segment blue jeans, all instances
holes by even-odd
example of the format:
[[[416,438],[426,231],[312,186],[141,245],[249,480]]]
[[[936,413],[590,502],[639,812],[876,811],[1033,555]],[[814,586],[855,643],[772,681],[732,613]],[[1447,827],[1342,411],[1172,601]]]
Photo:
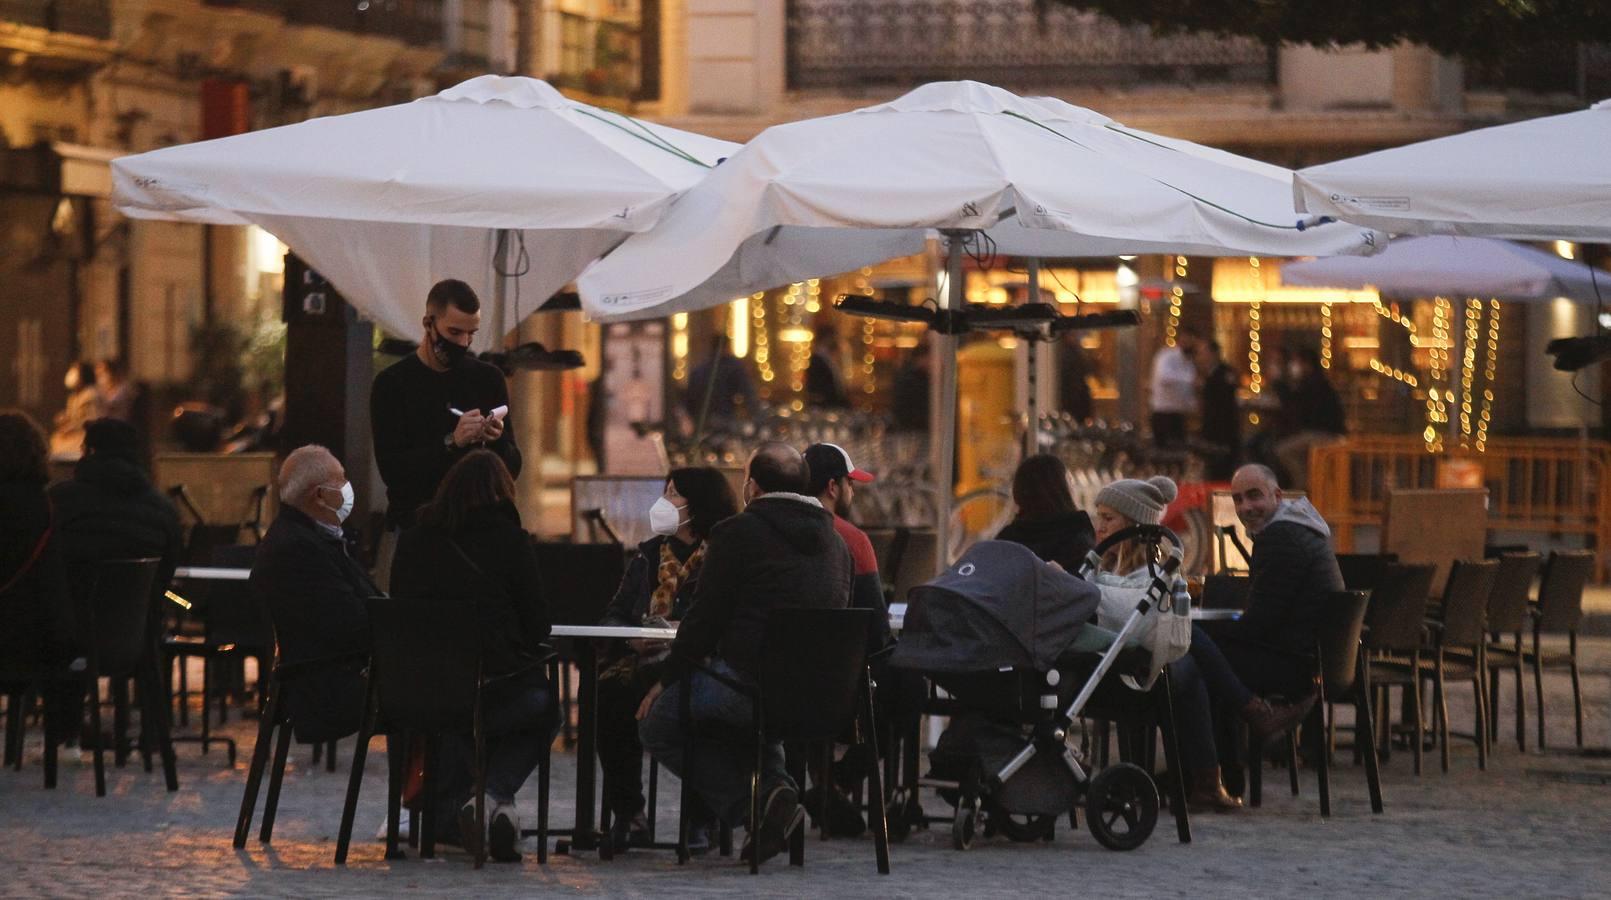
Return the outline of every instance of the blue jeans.
[[[685,734],[681,720],[681,699],[686,682],[669,683],[639,725],[641,743],[656,759],[681,778],[730,826],[744,822],[749,808],[750,778],[754,757],[753,746],[747,741],[736,741],[700,734],[701,725],[713,724],[741,734],[753,734],[752,700],[703,672],[695,671],[686,684],[689,690],[690,718],[694,726],[694,752],[691,768],[685,756]],[[774,742],[763,746],[761,781],[763,795],[780,785],[797,789],[785,770],[783,744]],[[753,680],[718,659],[712,659],[707,667],[721,675],[747,684]]]
[[[545,748],[551,743],[558,724],[547,678],[541,671],[531,671],[504,681],[495,681],[483,691],[482,724],[486,746],[485,784],[489,805],[513,805],[516,793],[540,763]],[[474,745],[470,734],[444,735],[439,743],[436,769],[438,786],[436,790],[439,830],[454,819],[455,812],[473,795],[472,769]],[[451,834],[454,826],[446,825],[446,833]]]
[[[1218,767],[1219,761],[1214,734],[1213,703],[1218,702],[1222,708],[1238,712],[1255,697],[1238,677],[1218,645],[1199,627],[1194,625],[1190,653],[1170,665],[1169,671],[1175,704],[1175,713],[1180,726],[1180,740],[1186,764],[1190,769],[1201,770]]]

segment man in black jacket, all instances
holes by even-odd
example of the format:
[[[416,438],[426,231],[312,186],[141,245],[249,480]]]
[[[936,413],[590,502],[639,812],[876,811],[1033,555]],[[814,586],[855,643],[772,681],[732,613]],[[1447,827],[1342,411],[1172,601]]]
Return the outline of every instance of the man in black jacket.
[[[850,599],[852,567],[849,551],[834,529],[832,516],[817,499],[806,495],[810,472],[799,451],[782,443],[768,443],[757,449],[748,462],[744,487],[745,511],[715,526],[707,539],[708,550],[697,589],[664,665],[661,682],[649,690],[638,712],[643,744],[655,757],[686,780],[724,820],[731,824],[742,821],[749,794],[750,751],[740,745],[701,739],[693,769],[684,771],[684,736],[680,719],[680,693],[687,688],[693,718],[745,729],[752,728],[750,700],[694,667],[700,664],[728,678],[754,683],[769,611],[774,608],[846,608]],[[761,779],[764,798],[761,823],[748,823],[752,851],[763,860],[778,853],[804,818],[795,783],[786,774],[781,744],[767,746]]]
[[[353,506],[353,493],[340,462],[324,447],[309,444],[290,453],[279,473],[280,512],[260,544],[249,582],[254,594],[267,608],[274,626],[282,663],[298,663],[364,653],[370,648],[365,598],[379,593],[360,564],[349,556],[340,525]],[[318,742],[351,735],[359,726],[365,694],[362,660],[353,660],[313,677],[287,681],[282,699],[288,704],[297,738],[304,742]]]
[[[448,469],[470,449],[484,446],[502,458],[512,477],[519,477],[523,461],[508,417],[509,393],[502,371],[471,356],[468,349],[480,325],[480,301],[468,284],[453,278],[436,283],[427,294],[422,340],[415,353],[388,367],[375,378],[371,395],[371,430],[376,461],[387,488],[387,532],[377,564],[377,577],[388,582],[397,530],[412,526],[418,508],[430,500]]]
[[[159,592],[169,585],[181,553],[182,531],[174,505],[155,488],[141,463],[141,445],[138,433],[130,423],[104,417],[85,425],[84,455],[76,465],[73,479],[53,486],[49,492],[64,560],[75,595],[82,597],[92,587],[96,564],[105,560],[156,557],[161,560],[154,586]]]
[[[1312,655],[1320,606],[1330,593],[1345,588],[1336,557],[1331,547],[1329,527],[1307,499],[1284,499],[1273,471],[1264,465],[1248,464],[1234,472],[1231,487],[1237,515],[1253,539],[1248,606],[1222,646],[1238,676],[1257,694],[1303,691],[1310,666],[1295,660],[1295,655]]]

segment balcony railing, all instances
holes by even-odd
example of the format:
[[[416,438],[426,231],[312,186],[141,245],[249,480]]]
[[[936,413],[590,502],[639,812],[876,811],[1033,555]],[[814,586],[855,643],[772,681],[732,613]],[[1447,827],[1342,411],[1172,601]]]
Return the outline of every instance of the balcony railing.
[[[102,39],[109,38],[111,25],[110,0],[0,0],[0,21],[45,28],[49,30]]]
[[[788,0],[787,48],[788,84],[793,89],[839,89],[888,86],[906,87],[934,80],[971,78],[1017,89],[1071,86],[1218,85],[1267,85],[1273,82],[1272,50],[1255,40],[1208,35],[1154,36],[1147,28],[1122,25],[1107,18],[1054,5],[1037,12],[1034,0]]]

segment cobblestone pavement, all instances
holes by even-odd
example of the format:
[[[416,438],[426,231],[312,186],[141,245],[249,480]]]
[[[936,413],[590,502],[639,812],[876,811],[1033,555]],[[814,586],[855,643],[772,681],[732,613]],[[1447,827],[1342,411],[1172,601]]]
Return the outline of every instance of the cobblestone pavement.
[[[227,730],[243,742],[240,765],[232,771],[218,749],[204,758],[195,745],[180,745],[181,791],[170,795],[136,764],[109,772],[109,797],[96,799],[89,765],[66,762],[60,790],[42,790],[38,739],[30,740],[23,771],[0,773],[0,895],[8,897],[246,896],[349,897],[424,895],[500,897],[524,895],[870,897],[945,896],[995,897],[1074,893],[1101,896],[1606,896],[1611,882],[1611,758],[1560,751],[1517,753],[1509,685],[1500,712],[1502,738],[1488,772],[1477,771],[1474,749],[1457,741],[1450,774],[1438,774],[1435,755],[1422,778],[1411,775],[1409,753],[1396,753],[1385,765],[1386,815],[1370,815],[1362,770],[1348,765],[1345,750],[1333,775],[1334,815],[1329,821],[1318,816],[1313,772],[1303,772],[1301,797],[1289,797],[1283,772],[1267,774],[1265,808],[1234,815],[1195,817],[1193,844],[1180,846],[1166,817],[1146,846],[1128,855],[1102,850],[1087,833],[1060,828],[1053,844],[1019,845],[995,837],[961,853],[950,849],[948,827],[917,833],[894,849],[892,877],[876,875],[870,840],[809,841],[805,870],[791,870],[780,858],[753,880],[735,860],[711,857],[680,868],[668,853],[638,851],[606,864],[592,855],[555,858],[540,868],[528,840],[523,864],[472,871],[468,857],[451,848],[435,860],[385,861],[373,834],[383,815],[385,762],[379,741],[370,757],[350,864],[340,869],[331,863],[352,742],[344,742],[337,774],[312,767],[308,747],[295,748],[272,848],[253,841],[241,852],[229,846],[252,738],[251,725],[233,721]],[[1585,685],[1589,747],[1611,747],[1611,640],[1588,640]],[[1566,749],[1573,741],[1566,677],[1548,678],[1551,746]],[[571,821],[573,756],[556,756],[554,823]],[[1451,690],[1451,719],[1458,727],[1470,723],[1469,689]],[[674,829],[674,800],[662,812],[661,829]],[[534,787],[522,793],[523,804],[535,802]]]

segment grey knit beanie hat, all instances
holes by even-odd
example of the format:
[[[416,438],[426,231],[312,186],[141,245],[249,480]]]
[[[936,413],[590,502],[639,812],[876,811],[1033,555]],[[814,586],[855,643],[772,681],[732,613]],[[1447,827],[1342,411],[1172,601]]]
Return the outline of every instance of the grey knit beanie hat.
[[[1176,498],[1178,491],[1175,481],[1165,476],[1155,476],[1146,480],[1124,479],[1113,482],[1103,487],[1096,497],[1096,504],[1106,506],[1139,524],[1160,524],[1166,507]]]

